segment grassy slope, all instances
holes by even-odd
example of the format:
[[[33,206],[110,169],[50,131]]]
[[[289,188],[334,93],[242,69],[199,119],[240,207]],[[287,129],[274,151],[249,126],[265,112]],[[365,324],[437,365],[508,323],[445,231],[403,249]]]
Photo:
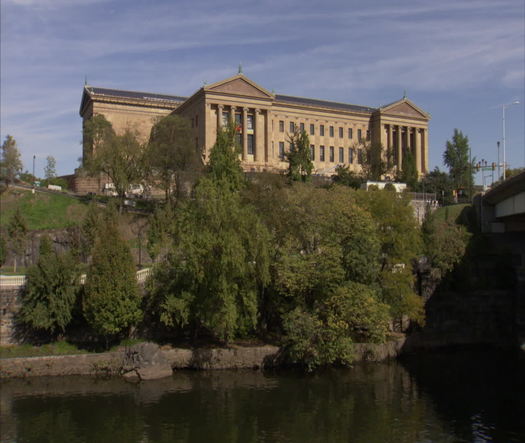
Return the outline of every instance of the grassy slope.
[[[0,219],[0,226],[6,226],[17,207],[19,207],[28,224],[29,230],[59,229],[71,226],[79,222],[83,217],[87,208],[86,204],[81,202],[76,199],[63,194],[38,193],[33,194],[29,191],[17,189],[7,191],[0,196],[0,205],[2,213]]]
[[[446,206],[436,209],[434,215],[436,221],[447,221],[453,223],[457,222],[459,216],[465,207],[471,206],[469,204],[458,204],[454,205]]]

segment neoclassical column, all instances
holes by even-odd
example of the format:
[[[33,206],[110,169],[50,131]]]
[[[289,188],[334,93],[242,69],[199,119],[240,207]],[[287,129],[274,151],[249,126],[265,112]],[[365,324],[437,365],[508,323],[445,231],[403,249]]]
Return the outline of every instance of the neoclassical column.
[[[223,106],[222,104],[218,104],[217,107],[217,130],[220,130],[222,127],[222,122]]]
[[[412,149],[410,137],[411,128],[408,126],[406,126],[406,135],[405,133],[406,139],[406,150],[412,153]]]
[[[423,172],[422,164],[421,160],[422,156],[421,155],[420,132],[419,128],[414,128],[415,148],[415,156],[416,168],[420,176]]]
[[[399,124],[397,127],[397,142],[398,162],[398,170],[401,170],[402,168],[403,146],[402,145],[402,128]]]
[[[424,160],[423,165],[424,163],[424,172],[427,173],[429,169],[428,168],[428,160],[429,162],[428,153],[428,129],[424,129],[422,130],[423,134],[423,144]]]
[[[248,109],[247,107],[243,107],[242,128],[243,133],[242,134],[242,156],[243,160],[247,160],[247,119]]]
[[[262,125],[260,120],[262,116],[260,109],[255,109],[254,114],[254,161],[256,162],[260,160],[262,152],[262,130],[261,132]]]
[[[231,105],[230,108],[230,121],[231,121],[234,126],[235,124],[235,118],[236,106]]]

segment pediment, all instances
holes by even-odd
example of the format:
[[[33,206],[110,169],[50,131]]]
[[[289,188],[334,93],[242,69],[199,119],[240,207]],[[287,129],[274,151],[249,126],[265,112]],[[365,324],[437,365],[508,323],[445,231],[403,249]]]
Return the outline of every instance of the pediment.
[[[205,91],[210,91],[234,95],[238,95],[261,98],[273,98],[273,95],[258,85],[241,74],[240,74],[233,77],[204,87]]]
[[[380,107],[380,112],[383,113],[407,117],[420,118],[429,119],[430,115],[426,112],[417,107],[417,106],[407,99],[403,97],[403,99],[381,108]]]

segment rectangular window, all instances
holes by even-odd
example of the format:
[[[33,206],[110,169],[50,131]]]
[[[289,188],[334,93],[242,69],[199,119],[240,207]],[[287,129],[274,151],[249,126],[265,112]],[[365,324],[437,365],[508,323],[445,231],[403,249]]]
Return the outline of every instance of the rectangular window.
[[[320,136],[324,136],[324,125],[320,125]]]
[[[343,127],[339,127],[339,138],[341,138],[342,139],[344,135],[344,132]]]
[[[344,163],[344,149],[345,148],[341,147],[339,149],[339,163]]]
[[[324,162],[325,160],[325,147],[321,145],[320,147],[319,154],[320,161]]]
[[[335,156],[334,147],[332,146],[330,146],[330,153],[329,151],[330,158],[330,162],[334,162],[335,160]]]
[[[348,163],[352,164],[354,161],[354,152],[353,148],[348,148]]]
[[[253,155],[254,153],[254,135],[252,134],[248,134],[247,137],[247,152],[249,155]]]
[[[300,123],[300,129],[301,133],[305,130],[305,126],[304,123]]]
[[[253,130],[254,128],[254,116],[252,115],[247,115],[247,129],[249,130]]]
[[[294,122],[290,122],[289,127],[290,133],[294,133],[295,131],[295,124]]]
[[[281,121],[280,119],[279,124],[279,132],[284,132],[284,121]]]
[[[362,141],[362,130],[360,129],[358,129],[358,133],[357,135],[358,141]]]
[[[311,161],[315,161],[315,147],[312,143],[310,146],[310,159]]]
[[[351,139],[353,138],[353,128],[348,128],[348,138]]]
[[[242,145],[242,134],[240,132],[236,131],[235,136],[235,140],[238,147],[241,147]]]
[[[310,124],[310,135],[315,135],[315,126],[314,124]]]
[[[239,128],[242,129],[242,114],[240,113],[236,113],[235,116],[235,122],[237,127],[241,127]]]
[[[284,146],[284,142],[279,142],[279,158],[282,160],[284,160],[284,153],[285,155]]]
[[[329,135],[330,137],[334,137],[334,128],[335,127],[331,126],[329,128]]]

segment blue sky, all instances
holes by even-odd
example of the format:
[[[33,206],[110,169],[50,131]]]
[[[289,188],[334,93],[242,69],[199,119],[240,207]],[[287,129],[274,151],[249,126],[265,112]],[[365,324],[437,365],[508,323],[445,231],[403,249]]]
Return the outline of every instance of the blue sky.
[[[443,168],[442,157],[445,144],[457,127],[468,135],[474,157],[497,161],[496,141],[502,138],[502,104],[518,100],[522,103],[507,108],[507,160],[512,168],[525,166],[524,92],[525,86],[525,2],[521,0],[322,1],[294,0],[225,1],[215,0],[170,1],[106,0],[3,0],[1,5],[1,138],[11,133],[18,142],[26,169],[32,170],[32,156],[36,155],[37,175],[42,175],[46,156],[54,155],[59,174],[72,173],[81,154],[81,121],[78,112],[85,76],[90,85],[189,96],[205,82],[211,83],[235,75],[240,61],[246,75],[262,86],[277,93],[332,100],[377,107],[401,98],[405,89],[409,98],[433,116],[430,125],[430,166]]]

